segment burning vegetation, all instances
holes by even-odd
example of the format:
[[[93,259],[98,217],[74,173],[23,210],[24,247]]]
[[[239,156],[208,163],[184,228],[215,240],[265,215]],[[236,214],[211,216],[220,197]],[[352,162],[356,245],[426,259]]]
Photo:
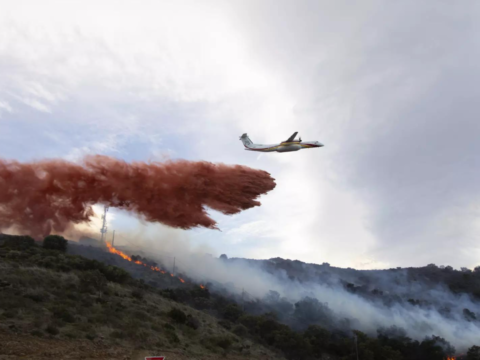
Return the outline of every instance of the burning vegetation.
[[[109,157],[96,155],[86,157],[79,164],[61,160],[46,160],[29,163],[0,160],[0,230],[11,228],[39,239],[51,233],[62,233],[72,225],[88,222],[94,214],[91,205],[99,203],[129,211],[150,222],[158,222],[172,227],[186,229],[200,226],[217,230],[216,222],[205,212],[207,207],[229,215],[260,205],[256,198],[270,191],[276,186],[274,180],[267,172],[238,165],[215,164],[207,162],[194,162],[183,160],[150,163],[138,162],[129,163]]]
[[[186,283],[186,281],[182,278],[180,276],[176,276],[172,273],[168,273],[167,271],[161,269],[157,266],[150,265],[135,258],[133,256],[131,257],[127,255],[121,251],[113,247],[110,243],[106,243],[107,248],[109,252],[118,255],[124,259],[128,261],[145,267],[148,268],[153,271],[159,272],[163,274],[169,274],[172,278],[176,278],[182,283]],[[204,289],[206,288],[202,285],[200,285],[201,288]]]

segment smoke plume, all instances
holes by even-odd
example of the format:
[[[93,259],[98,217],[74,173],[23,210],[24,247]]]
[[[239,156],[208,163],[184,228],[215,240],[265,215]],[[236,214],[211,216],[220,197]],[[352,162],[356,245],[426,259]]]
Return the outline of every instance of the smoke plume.
[[[109,157],[96,155],[85,157],[79,164],[61,160],[47,160],[29,163],[0,160],[0,230],[14,227],[37,238],[52,233],[62,233],[72,225],[87,222],[94,214],[91,206],[97,203],[119,208],[135,213],[148,222],[158,222],[172,227],[186,229],[200,226],[208,228],[217,229],[216,222],[207,214],[206,207],[216,210],[225,214],[234,214],[261,204],[256,198],[275,188],[275,181],[267,172],[238,165],[213,164],[208,162],[192,162],[184,160],[151,163],[137,162],[130,163]]]

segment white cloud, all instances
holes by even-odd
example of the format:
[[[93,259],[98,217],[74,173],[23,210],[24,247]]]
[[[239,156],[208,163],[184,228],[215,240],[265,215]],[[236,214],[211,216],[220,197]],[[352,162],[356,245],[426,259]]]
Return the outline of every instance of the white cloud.
[[[13,110],[11,106],[10,106],[8,102],[5,102],[0,100],[0,119],[2,116],[2,112],[11,113],[13,112]]]

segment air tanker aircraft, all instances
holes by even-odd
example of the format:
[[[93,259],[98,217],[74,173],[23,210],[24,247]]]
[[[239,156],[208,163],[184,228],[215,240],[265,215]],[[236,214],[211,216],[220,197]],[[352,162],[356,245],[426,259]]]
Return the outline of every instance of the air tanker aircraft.
[[[295,132],[294,134],[285,141],[276,144],[266,145],[258,144],[254,144],[250,139],[246,133],[241,136],[240,139],[243,143],[245,147],[245,150],[253,151],[266,152],[287,152],[296,151],[304,149],[323,147],[324,145],[317,141],[302,141],[300,137],[299,140],[295,140],[295,136],[299,133]]]

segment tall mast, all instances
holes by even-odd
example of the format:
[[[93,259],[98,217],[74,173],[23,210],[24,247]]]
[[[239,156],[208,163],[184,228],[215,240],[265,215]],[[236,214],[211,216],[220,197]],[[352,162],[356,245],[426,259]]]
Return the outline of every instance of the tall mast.
[[[107,232],[106,217],[108,209],[108,207],[106,204],[104,208],[104,213],[102,216],[103,221],[101,231],[100,229],[101,235],[101,241],[104,242],[105,236]]]

